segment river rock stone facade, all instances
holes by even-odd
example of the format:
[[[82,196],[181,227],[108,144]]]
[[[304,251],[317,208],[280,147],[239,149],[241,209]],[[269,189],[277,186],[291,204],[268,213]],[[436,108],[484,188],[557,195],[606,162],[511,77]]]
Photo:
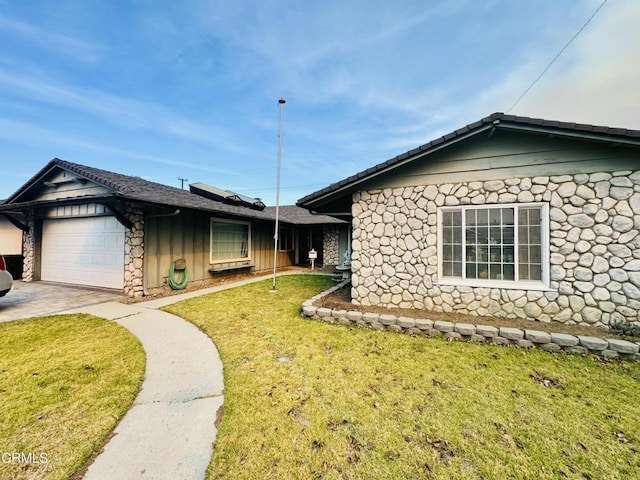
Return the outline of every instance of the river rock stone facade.
[[[132,224],[131,228],[126,229],[125,236],[124,280],[124,292],[126,296],[138,298],[144,295],[143,276],[144,250],[144,213],[142,208],[130,205],[126,205],[125,211],[127,217]]]
[[[352,298],[354,304],[451,312],[594,325],[608,325],[619,322],[640,322],[640,171],[616,171],[586,174],[546,176],[366,190],[353,194],[352,279]],[[438,285],[438,248],[437,209],[445,206],[529,203],[547,203],[549,207],[549,290],[538,290],[482,287]]]
[[[323,263],[325,267],[338,265],[343,261],[340,259],[339,244],[339,227],[327,226],[324,228],[323,243]]]

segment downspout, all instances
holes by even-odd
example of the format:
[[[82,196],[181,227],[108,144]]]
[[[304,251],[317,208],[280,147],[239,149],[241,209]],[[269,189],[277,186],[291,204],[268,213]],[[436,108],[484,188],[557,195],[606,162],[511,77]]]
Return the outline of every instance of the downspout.
[[[146,220],[150,218],[155,218],[170,217],[179,215],[182,209],[177,208],[174,212],[168,213],[149,215],[145,216],[145,231],[146,229]],[[143,285],[143,295],[148,296],[149,294],[147,288],[147,281],[146,262],[144,262]]]

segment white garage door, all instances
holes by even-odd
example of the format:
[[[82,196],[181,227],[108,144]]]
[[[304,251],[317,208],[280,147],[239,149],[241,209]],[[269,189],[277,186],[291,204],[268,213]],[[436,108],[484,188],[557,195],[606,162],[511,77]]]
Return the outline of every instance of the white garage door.
[[[112,216],[47,220],[43,221],[41,280],[82,285],[122,289],[124,280],[124,227]]]

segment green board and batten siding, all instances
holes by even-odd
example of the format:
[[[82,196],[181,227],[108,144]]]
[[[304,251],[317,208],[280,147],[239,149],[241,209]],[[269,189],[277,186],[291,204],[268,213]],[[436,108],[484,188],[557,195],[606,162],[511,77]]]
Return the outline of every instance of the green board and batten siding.
[[[488,139],[488,132],[461,141],[454,145],[449,145],[441,151],[432,152],[421,159],[415,157],[405,166],[398,166],[388,173],[380,173],[363,185],[362,190],[380,188],[453,183],[515,178],[625,170],[634,170],[640,167],[640,158],[637,153],[637,149],[628,148],[620,144],[604,145],[598,142],[589,142],[529,133],[518,133],[498,130]]]
[[[211,215],[195,211],[186,210],[175,216],[148,217],[145,222],[145,288],[154,288],[163,286],[169,273],[171,262],[181,258],[186,260],[190,281],[208,280],[212,278],[210,259],[210,233]],[[273,223],[257,220],[251,220],[251,265],[254,272],[267,271],[273,268]],[[278,267],[293,265],[292,252],[278,252]]]
[[[209,259],[204,257],[205,253],[203,245],[208,242],[208,218],[199,213],[187,210],[175,216],[153,217],[145,219],[145,259],[144,257],[146,287],[151,288],[163,286],[168,275],[171,262],[181,258],[186,258],[189,277],[194,280],[204,279]]]

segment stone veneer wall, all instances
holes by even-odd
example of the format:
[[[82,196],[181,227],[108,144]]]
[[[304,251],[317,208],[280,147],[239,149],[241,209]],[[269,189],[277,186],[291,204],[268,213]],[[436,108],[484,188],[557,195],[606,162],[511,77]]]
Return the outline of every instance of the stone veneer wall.
[[[334,226],[324,226],[323,241],[323,266],[334,266],[342,263],[339,252],[339,228]]]
[[[617,322],[640,322],[640,171],[618,171],[489,181],[366,190],[353,194],[352,281],[353,304],[419,309],[584,324],[608,325]],[[437,209],[442,206],[522,203],[545,202],[549,204],[550,235],[550,291],[438,285],[437,230]]]
[[[132,224],[132,228],[126,230],[125,235],[124,284],[124,294],[130,297],[140,297],[144,295],[143,276],[144,246],[144,214],[141,208],[130,205],[126,205],[125,210],[125,214]]]
[[[23,236],[23,267],[22,280],[26,282],[30,282],[34,280],[34,265],[35,243],[35,222],[32,214],[28,213],[26,215],[26,224],[28,227],[28,232],[25,232]]]

